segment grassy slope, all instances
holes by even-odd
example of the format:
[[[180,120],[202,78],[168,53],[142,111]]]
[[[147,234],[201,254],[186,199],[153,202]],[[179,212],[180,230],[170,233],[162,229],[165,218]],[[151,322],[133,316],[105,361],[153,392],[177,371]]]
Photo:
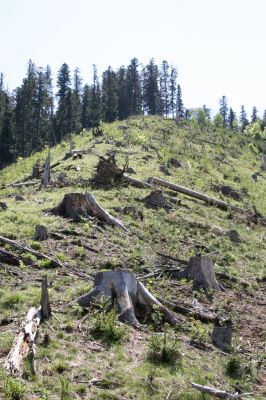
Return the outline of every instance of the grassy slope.
[[[72,269],[72,277],[65,271],[52,269],[26,255],[26,260],[20,268],[0,265],[0,317],[18,315],[17,320],[12,324],[1,328],[0,355],[2,362],[7,353],[17,328],[29,306],[38,303],[41,276],[46,273],[51,284],[50,295],[53,309],[58,311],[48,324],[42,324],[37,344],[37,378],[28,380],[26,398],[44,398],[59,399],[62,392],[61,374],[70,381],[70,398],[117,399],[201,399],[201,395],[188,388],[190,380],[233,390],[237,379],[244,391],[262,392],[263,370],[257,371],[257,364],[263,356],[262,284],[255,279],[265,276],[265,229],[248,223],[242,216],[217,209],[180,195],[181,203],[168,212],[163,209],[156,210],[145,207],[139,200],[150,192],[130,187],[95,188],[89,183],[83,188],[79,178],[91,179],[98,156],[116,148],[118,164],[122,166],[127,156],[139,179],[155,176],[165,177],[158,167],[172,156],[181,160],[182,168],[171,167],[168,180],[234,203],[234,201],[212,191],[212,184],[224,183],[240,190],[246,188],[249,194],[236,204],[249,209],[254,203],[260,212],[266,215],[265,192],[265,180],[260,177],[256,183],[251,179],[252,173],[258,171],[261,163],[260,158],[250,150],[249,146],[240,147],[238,135],[223,137],[212,132],[204,132],[178,127],[171,121],[155,117],[139,118],[103,126],[108,140],[93,138],[90,132],[73,138],[77,149],[92,149],[81,161],[66,160],[53,170],[53,178],[67,166],[80,164],[80,171],[65,171],[74,184],[70,187],[41,189],[31,188],[0,188],[0,199],[8,204],[8,209],[0,212],[0,234],[31,243],[36,223],[43,223],[52,233],[63,229],[76,230],[82,234],[78,237],[69,236],[63,241],[49,240],[40,244],[42,250],[63,261]],[[101,269],[128,268],[140,275],[156,269],[164,261],[156,255],[156,251],[186,259],[198,252],[211,253],[216,262],[218,271],[224,272],[250,283],[246,289],[237,284],[228,288],[228,292],[214,296],[210,293],[194,292],[190,282],[179,282],[163,277],[159,280],[147,279],[145,283],[153,293],[184,304],[196,298],[207,305],[231,314],[235,323],[234,349],[242,367],[248,367],[235,379],[226,375],[226,365],[234,355],[226,356],[209,346],[208,350],[196,348],[190,344],[190,338],[198,333],[200,341],[210,343],[211,326],[186,319],[182,329],[168,329],[168,337],[178,343],[183,360],[182,367],[174,371],[164,366],[153,366],[146,358],[151,333],[134,331],[127,327],[127,338],[123,343],[99,352],[90,351],[94,339],[87,333],[88,319],[84,324],[84,333],[79,333],[76,321],[82,318],[82,311],[77,305],[63,306],[89,288],[90,282],[75,275],[76,270],[91,274]],[[102,206],[121,219],[130,229],[130,234],[111,228],[99,229],[95,221],[84,221],[76,225],[60,218],[47,215],[43,211],[58,204],[65,193],[85,191],[92,191]],[[44,161],[46,150],[7,168],[0,172],[0,184],[7,184],[29,175],[33,164],[39,157]],[[143,214],[143,221],[129,214],[123,215],[117,208],[131,205],[137,207]],[[64,143],[52,149],[52,162],[61,161],[69,146]],[[96,377],[108,379],[105,387],[89,389],[84,382]],[[230,229],[237,229],[242,239],[240,244],[232,243],[226,234]],[[156,145],[162,157],[160,161],[154,150],[143,151],[142,144]],[[230,148],[195,142],[198,138],[219,142]],[[82,242],[101,251],[95,253],[83,248]],[[22,194],[26,201],[15,201],[15,194]],[[45,345],[45,333],[49,333],[49,344]],[[120,148],[114,144],[120,141],[126,145]],[[257,394],[254,398],[260,399],[264,396]],[[0,382],[0,393],[4,390]]]

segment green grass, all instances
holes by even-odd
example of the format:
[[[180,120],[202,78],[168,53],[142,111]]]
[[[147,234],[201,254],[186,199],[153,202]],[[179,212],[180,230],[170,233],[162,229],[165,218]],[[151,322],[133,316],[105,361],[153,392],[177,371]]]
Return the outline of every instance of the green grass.
[[[266,214],[265,191],[265,180],[259,177],[256,183],[251,179],[251,174],[260,170],[261,160],[254,141],[235,133],[226,134],[208,127],[202,131],[196,124],[177,126],[173,121],[157,117],[140,117],[103,125],[105,137],[95,139],[90,132],[73,137],[77,149],[93,149],[78,162],[70,159],[62,161],[69,145],[65,142],[51,149],[52,163],[60,161],[60,165],[51,171],[54,182],[58,173],[65,171],[72,182],[71,186],[62,188],[39,188],[39,183],[34,187],[12,187],[6,185],[30,175],[34,162],[39,158],[44,162],[48,149],[0,170],[0,199],[8,204],[8,209],[0,212],[0,234],[20,241],[66,264],[66,269],[56,268],[48,261],[33,258],[28,252],[23,254],[24,263],[17,267],[9,265],[0,266],[0,320],[5,317],[17,317],[12,324],[0,326],[0,371],[3,371],[3,361],[11,346],[16,332],[28,309],[39,304],[42,274],[47,274],[53,315],[49,321],[40,325],[36,345],[37,353],[36,358],[37,372],[35,380],[23,381],[24,398],[56,399],[65,398],[120,399],[201,399],[202,395],[190,388],[190,381],[234,391],[236,378],[245,391],[255,392],[254,399],[260,400],[264,397],[258,384],[260,370],[254,375],[255,360],[261,360],[263,334],[258,316],[262,302],[262,285],[255,279],[265,277],[265,228],[248,222],[240,215],[224,211],[178,194],[179,202],[170,210],[147,208],[141,200],[148,194],[148,190],[122,186],[98,189],[89,181],[86,187],[81,187],[78,178],[89,180],[93,175],[99,156],[115,149],[118,166],[124,166],[127,157],[130,166],[136,171],[136,178],[145,180],[150,176],[157,176],[251,210],[254,204],[261,213]],[[166,341],[163,332],[164,326],[160,314],[154,310],[151,321],[146,321],[143,332],[136,331],[118,322],[116,312],[90,312],[82,324],[85,313],[77,303],[68,304],[91,290],[94,276],[99,270],[130,269],[139,276],[170,265],[166,261],[156,255],[156,251],[186,260],[199,252],[215,260],[216,270],[235,277],[240,282],[232,284],[225,283],[227,291],[218,295],[211,293],[193,291],[191,282],[174,280],[165,275],[148,278],[144,283],[154,295],[190,305],[195,298],[207,308],[213,308],[233,317],[235,325],[234,336],[243,338],[236,347],[236,354],[225,356],[214,350],[190,344],[211,344],[209,333],[213,326],[190,320],[174,329],[168,327]],[[47,210],[59,204],[66,193],[92,191],[101,206],[120,219],[130,229],[129,233],[99,224],[94,220],[84,221],[76,224],[63,218],[50,215]],[[77,238],[67,234],[63,240],[33,241],[36,224],[46,225],[49,233],[65,230],[81,233]],[[213,184],[229,185],[240,192],[244,187],[249,194],[239,202],[213,191]],[[182,163],[182,169],[169,166],[170,176],[166,176],[159,170],[172,156]],[[117,210],[126,206],[136,207],[143,214],[143,220]],[[227,232],[236,228],[241,238],[240,244],[230,242]],[[238,378],[232,376],[238,367],[239,352],[252,346],[252,353],[240,353],[241,357]],[[200,139],[220,143],[229,148],[196,142]],[[96,378],[101,382],[90,389],[87,383]],[[0,383],[0,398],[5,396],[4,379]],[[25,201],[15,202],[15,194],[22,194]],[[78,164],[81,171],[63,169]],[[81,242],[99,251],[95,253],[82,246]],[[7,250],[20,255],[13,247],[5,246]],[[117,141],[125,143],[126,147],[115,147]],[[248,321],[242,325],[243,313]],[[247,287],[242,286],[242,281],[250,283]],[[125,124],[126,130],[118,129]],[[160,159],[153,147],[159,152]]]

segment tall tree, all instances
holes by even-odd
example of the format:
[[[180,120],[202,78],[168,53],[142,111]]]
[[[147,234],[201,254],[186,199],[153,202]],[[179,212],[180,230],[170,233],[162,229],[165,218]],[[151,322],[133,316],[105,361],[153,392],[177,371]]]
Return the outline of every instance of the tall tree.
[[[127,83],[128,85],[127,76],[127,72],[125,67],[121,66],[117,72],[117,76],[118,96],[118,120],[122,120],[127,118],[129,114],[129,107],[130,109],[129,103],[128,88]]]
[[[181,118],[184,118],[184,107],[182,97],[182,92],[181,87],[178,83],[177,88],[177,92],[176,109],[176,118],[178,122]]]
[[[95,127],[99,126],[101,118],[102,99],[102,95],[98,76],[97,68],[95,64],[93,66],[93,81],[91,91],[91,127]],[[117,101],[117,99],[114,100]]]
[[[243,131],[244,131],[246,127],[249,123],[247,116],[247,113],[246,113],[244,105],[241,106],[240,115],[240,130]]]
[[[170,75],[169,70],[170,68],[168,62],[164,60],[162,63],[160,71],[160,93],[161,103],[162,113],[167,117],[168,117],[170,110]]]
[[[91,98],[91,92],[90,88],[88,84],[86,84],[83,89],[82,96],[82,110],[81,114],[82,128],[83,128],[87,129],[91,127],[91,112],[90,108]]]
[[[128,107],[127,111],[128,115],[140,115],[142,112],[142,100],[141,79],[140,74],[138,70],[139,66],[138,58],[133,58],[130,63],[130,64],[127,68],[126,76],[127,86],[127,107]]]
[[[56,135],[57,141],[61,141],[66,134],[70,132],[71,122],[71,83],[70,70],[68,65],[65,62],[60,68],[58,73],[57,80],[57,84],[58,90],[56,95],[58,99],[58,106],[55,118],[56,118]]]
[[[104,122],[112,122],[116,120],[118,116],[118,104],[117,81],[116,73],[115,73],[109,65],[107,70],[103,72],[102,79],[102,114]]]
[[[74,71],[73,78],[73,88],[71,94],[70,108],[71,108],[70,112],[71,120],[70,128],[70,132],[79,133],[81,129],[81,100],[82,84],[82,80],[80,75],[80,71],[77,67]]]
[[[228,104],[226,96],[222,96],[222,97],[219,102],[220,106],[219,112],[220,114],[223,118],[223,126],[226,127],[227,123],[228,106]]]
[[[154,59],[152,58],[149,63],[143,70],[143,90],[144,108],[147,113],[151,115],[159,114],[161,110],[161,102],[159,88],[159,72],[158,67],[155,63]]]
[[[251,124],[254,124],[258,119],[258,111],[255,105],[252,109],[251,120]]]
[[[235,128],[236,120],[236,115],[232,108],[230,107],[227,119],[227,125],[229,129],[233,130]]]
[[[170,98],[169,111],[172,115],[172,118],[174,118],[176,113],[176,104],[177,86],[177,71],[175,67],[171,66],[170,77],[169,88],[170,94]]]

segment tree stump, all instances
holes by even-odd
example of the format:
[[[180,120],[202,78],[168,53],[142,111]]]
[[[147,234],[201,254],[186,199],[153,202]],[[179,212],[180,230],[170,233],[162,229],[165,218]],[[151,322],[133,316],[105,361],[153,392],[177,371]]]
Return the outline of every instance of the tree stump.
[[[121,221],[117,219],[112,216],[106,211],[101,207],[95,198],[92,193],[84,193],[86,194],[78,193],[70,193],[65,195],[61,203],[56,207],[50,210],[52,214],[61,216],[72,219],[75,221],[79,221],[83,218],[95,217],[109,224],[117,226],[121,228],[126,231],[128,230]]]
[[[122,176],[124,171],[118,167],[116,163],[115,157],[112,153],[108,158],[102,157],[100,157],[99,161],[96,167],[96,174],[94,177],[94,181],[99,184],[103,184],[112,185],[114,182],[119,180]]]
[[[231,346],[232,338],[233,327],[231,322],[225,323],[222,325],[217,321],[213,329],[212,334],[212,340],[213,344],[219,348],[224,351],[229,351]]]
[[[231,242],[236,243],[240,243],[241,241],[240,235],[239,234],[237,230],[229,230],[227,234]]]
[[[4,202],[0,202],[0,209],[5,210],[8,208],[6,203]]]
[[[41,165],[40,164],[40,160],[38,159],[33,166],[31,178],[30,176],[31,179],[39,178],[40,174]]]
[[[50,148],[48,154],[48,155],[46,160],[44,170],[43,172],[42,183],[45,187],[46,186],[50,183],[50,161],[51,163]]]
[[[158,190],[153,190],[151,193],[142,200],[146,204],[152,207],[159,207],[168,209],[172,208],[170,203],[167,198],[163,195],[162,191]]]
[[[216,291],[220,291],[221,287],[217,281],[214,270],[214,265],[213,261],[205,257],[197,256],[190,258],[187,270],[187,277],[194,280],[194,286],[197,290],[199,288],[212,289]]]
[[[38,241],[44,241],[48,239],[48,233],[46,227],[42,225],[38,225],[38,223],[35,228],[35,234],[33,238],[33,240]]]
[[[77,299],[79,305],[86,308],[90,305],[93,300],[102,298],[110,300],[113,306],[116,302],[119,314],[119,320],[133,326],[138,327],[141,325],[136,317],[144,316],[151,313],[155,304],[164,316],[165,321],[173,325],[177,324],[177,319],[174,313],[169,310],[163,305],[144,287],[142,283],[137,280],[132,272],[122,270],[120,271],[114,271],[100,272],[96,275],[93,289],[89,293],[82,296]]]

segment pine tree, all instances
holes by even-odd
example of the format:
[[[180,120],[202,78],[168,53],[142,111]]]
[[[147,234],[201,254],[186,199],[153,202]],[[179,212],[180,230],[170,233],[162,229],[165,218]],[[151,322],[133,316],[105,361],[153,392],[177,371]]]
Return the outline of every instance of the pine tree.
[[[70,132],[79,133],[81,130],[81,98],[82,84],[82,80],[80,76],[80,72],[78,68],[77,67],[74,71],[73,78],[73,89],[71,93],[70,110],[71,121],[70,126]]]
[[[96,127],[99,126],[101,119],[102,97],[102,95],[98,76],[97,69],[96,65],[93,65],[93,81],[91,91],[91,116],[90,118],[92,127]]]
[[[182,99],[182,91],[180,86],[178,83],[177,88],[177,92],[176,109],[176,120],[179,121],[180,121],[180,119],[184,118],[185,113],[184,112],[184,107]]]
[[[266,110],[265,108],[261,122],[261,130],[264,130],[266,127]]]
[[[90,88],[88,84],[86,84],[83,89],[82,98],[82,110],[81,114],[82,128],[83,128],[87,129],[91,127],[91,113],[90,106],[91,96],[91,92]]]
[[[169,67],[170,69],[168,62],[164,60],[162,63],[160,73],[160,93],[161,103],[162,113],[167,117],[168,117],[170,109],[170,80]]]
[[[56,120],[56,135],[57,141],[61,141],[66,134],[70,133],[71,127],[71,84],[70,71],[68,66],[65,62],[59,70],[57,79],[57,83],[58,91],[56,95],[58,99],[58,106],[55,118]]]
[[[254,124],[258,119],[258,111],[256,107],[254,106],[252,109],[251,120],[251,124]]]
[[[127,78],[127,74],[126,70],[124,66],[121,66],[118,71],[117,74],[118,95],[118,120],[122,120],[126,119],[129,115],[129,107],[130,109],[129,103],[128,88],[127,84],[128,84]]]
[[[14,119],[12,99],[5,91],[4,93],[0,94],[1,99],[0,101],[1,105],[1,109],[0,111],[1,115],[0,128],[0,169],[11,162],[15,161],[15,157],[14,138],[13,136],[14,132]]]
[[[102,79],[102,117],[105,122],[112,122],[116,120],[118,116],[118,107],[117,78],[115,73],[109,65],[107,70],[103,72]]]
[[[127,113],[130,117],[130,115],[138,115],[142,114],[142,100],[141,79],[140,74],[138,70],[139,64],[137,58],[133,58],[130,63],[130,64],[127,68],[126,76],[127,86],[127,98],[126,102],[127,106]]]
[[[248,124],[249,124],[249,122],[247,118],[247,114],[245,110],[244,105],[241,106],[240,117],[240,130],[243,132]]]
[[[204,104],[202,108],[205,113],[205,115],[209,122],[211,119],[211,113],[209,108]]]
[[[229,129],[233,130],[235,127],[236,119],[236,115],[232,108],[230,107],[227,119],[227,125]]]
[[[154,59],[152,58],[147,66],[143,69],[143,91],[144,109],[148,114],[152,115],[159,114],[161,110],[161,102],[159,88],[159,72],[158,67],[155,63]]]
[[[222,97],[219,102],[220,106],[219,112],[220,114],[223,118],[223,126],[226,127],[227,125],[227,121],[228,107],[227,100],[226,96],[222,96]]]
[[[172,65],[170,73],[170,79],[169,86],[170,96],[169,111],[172,115],[172,118],[174,118],[176,114],[176,104],[177,86],[176,82],[177,78],[177,70]]]

